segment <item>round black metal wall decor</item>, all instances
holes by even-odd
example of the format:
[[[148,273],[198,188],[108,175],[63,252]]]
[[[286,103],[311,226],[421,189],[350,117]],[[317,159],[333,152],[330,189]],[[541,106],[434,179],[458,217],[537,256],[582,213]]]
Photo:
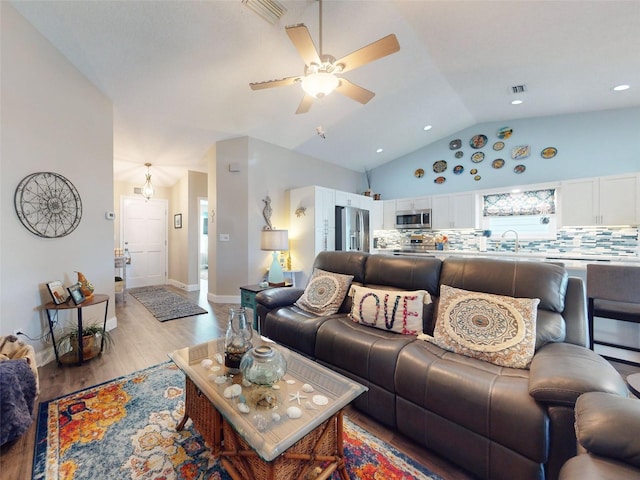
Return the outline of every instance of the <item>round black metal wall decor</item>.
[[[82,215],[82,204],[80,196],[74,185],[62,175],[50,172],[38,172],[29,175],[22,179],[15,191],[14,202],[17,215],[24,226],[33,234],[46,238],[56,238],[66,236],[76,229],[80,222]]]

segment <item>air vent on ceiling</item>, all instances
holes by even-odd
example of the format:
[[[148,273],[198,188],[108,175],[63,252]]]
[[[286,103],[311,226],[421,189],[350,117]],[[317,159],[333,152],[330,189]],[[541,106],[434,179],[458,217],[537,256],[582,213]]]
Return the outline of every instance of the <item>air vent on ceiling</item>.
[[[524,93],[527,91],[527,87],[526,84],[522,84],[520,85],[515,85],[510,87],[511,93],[514,94]]]
[[[283,16],[286,11],[286,8],[278,2],[274,0],[242,0],[242,4],[245,5],[271,24],[275,24]]]

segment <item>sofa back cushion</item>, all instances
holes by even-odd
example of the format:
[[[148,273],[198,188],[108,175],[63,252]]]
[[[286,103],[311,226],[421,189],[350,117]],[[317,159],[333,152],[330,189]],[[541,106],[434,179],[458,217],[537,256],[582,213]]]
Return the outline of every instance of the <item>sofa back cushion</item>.
[[[433,299],[439,295],[439,278],[441,273],[442,261],[434,257],[370,255],[366,263],[364,283],[366,287],[388,290],[426,290]],[[423,305],[423,331],[432,333],[434,324],[434,306],[431,301]]]
[[[568,274],[563,266],[544,262],[475,258],[450,257],[444,261],[439,283],[461,289],[520,298],[539,298],[536,332],[536,350],[548,342],[561,342],[565,340],[566,325],[562,314],[564,310],[568,279]]]
[[[365,269],[365,265],[370,254],[361,252],[331,251],[322,251],[316,257],[314,263],[314,270],[317,269],[340,274],[352,276],[353,278],[352,283],[358,285],[364,284]],[[351,298],[347,294],[338,310],[341,313],[348,313],[351,309]]]

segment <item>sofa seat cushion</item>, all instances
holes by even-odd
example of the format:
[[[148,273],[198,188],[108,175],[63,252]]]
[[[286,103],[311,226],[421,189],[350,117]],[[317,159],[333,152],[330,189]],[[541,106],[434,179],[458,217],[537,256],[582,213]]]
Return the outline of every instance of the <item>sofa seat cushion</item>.
[[[315,355],[318,360],[354,374],[384,388],[390,392],[394,392],[394,379],[396,362],[398,355],[402,348],[414,341],[415,337],[368,327],[353,322],[345,315],[340,317],[336,316],[322,324],[318,330],[316,341]]]
[[[560,472],[559,480],[613,480],[637,480],[640,476],[640,470],[628,464],[608,458],[587,454],[582,454],[568,460],[563,466]]]
[[[295,306],[275,308],[267,314],[263,322],[261,334],[302,354],[314,359],[315,352],[316,334],[319,327],[333,316],[319,316],[305,311]]]
[[[396,370],[396,394],[418,406],[432,412],[436,415],[523,455],[535,462],[543,463],[547,460],[549,445],[549,420],[544,407],[536,402],[528,393],[528,370],[502,367],[447,351],[430,343],[418,340],[404,347],[399,355]]]

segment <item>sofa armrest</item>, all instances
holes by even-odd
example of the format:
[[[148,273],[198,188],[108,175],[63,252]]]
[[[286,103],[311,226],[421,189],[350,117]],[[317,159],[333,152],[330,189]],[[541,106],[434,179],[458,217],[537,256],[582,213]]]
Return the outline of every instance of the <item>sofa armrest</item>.
[[[529,393],[536,401],[573,406],[580,395],[587,392],[604,392],[627,397],[629,392],[623,379],[610,363],[594,352],[584,347],[567,343],[552,343],[546,345],[537,351],[530,365],[529,388]]]
[[[585,393],[577,399],[575,408],[576,426],[576,435],[580,444],[591,453],[620,460],[636,467],[640,467],[640,400],[632,398],[626,398],[599,392]]]
[[[272,310],[279,307],[293,305],[300,297],[303,293],[304,289],[289,287],[278,287],[260,291],[256,296],[256,303],[263,305],[268,310]]]

